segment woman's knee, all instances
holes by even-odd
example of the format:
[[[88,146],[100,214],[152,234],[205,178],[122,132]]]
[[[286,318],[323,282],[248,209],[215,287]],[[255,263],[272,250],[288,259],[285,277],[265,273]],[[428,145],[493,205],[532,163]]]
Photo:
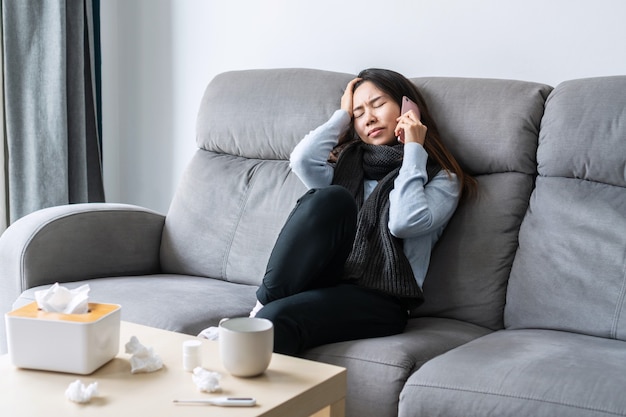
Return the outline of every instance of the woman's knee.
[[[325,222],[329,221],[334,218],[349,219],[356,219],[358,209],[354,197],[350,194],[346,188],[338,185],[331,185],[327,187],[309,190],[299,201],[300,205],[306,205],[311,212],[318,218]]]
[[[274,352],[289,355],[296,355],[301,349],[302,337],[299,322],[298,324],[297,316],[290,312],[289,304],[277,300],[266,305],[257,313],[256,317],[264,318],[269,320],[273,323],[274,329]]]
[[[354,197],[349,192],[345,187],[337,185],[331,185],[322,189],[318,189],[319,197],[321,204],[334,206],[338,208],[356,213],[358,211]]]

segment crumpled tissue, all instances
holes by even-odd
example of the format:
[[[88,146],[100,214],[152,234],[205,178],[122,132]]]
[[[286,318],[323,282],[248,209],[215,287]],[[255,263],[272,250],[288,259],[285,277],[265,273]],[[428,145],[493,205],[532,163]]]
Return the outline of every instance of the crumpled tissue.
[[[221,378],[221,374],[217,372],[213,372],[205,369],[201,367],[196,367],[193,371],[192,379],[195,384],[200,391],[209,392],[221,392],[221,387],[219,383]]]
[[[88,295],[90,288],[88,284],[83,285],[75,289],[71,290],[62,286],[57,282],[53,286],[46,290],[40,290],[35,292],[35,296],[38,307],[45,312],[56,312],[66,314],[86,314],[89,310],[88,302],[89,300]]]
[[[198,337],[210,340],[217,341],[219,338],[219,328],[217,327],[210,327],[203,330],[197,335]]]
[[[136,336],[132,336],[129,342],[125,346],[125,352],[132,355],[130,359],[131,369],[131,373],[145,373],[157,371],[163,367],[163,362],[159,355],[154,352],[153,348],[148,348],[141,344]]]
[[[65,395],[68,400],[78,403],[86,403],[90,401],[93,397],[98,395],[98,383],[94,382],[86,386],[79,379],[69,384],[69,385],[65,392]]]

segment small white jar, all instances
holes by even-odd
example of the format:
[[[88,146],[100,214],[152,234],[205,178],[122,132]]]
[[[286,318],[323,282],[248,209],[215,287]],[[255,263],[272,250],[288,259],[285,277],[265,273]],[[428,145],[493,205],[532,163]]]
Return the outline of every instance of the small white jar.
[[[201,350],[202,342],[198,340],[188,340],[183,343],[183,367],[185,371],[193,371],[197,367],[202,367],[202,361]]]

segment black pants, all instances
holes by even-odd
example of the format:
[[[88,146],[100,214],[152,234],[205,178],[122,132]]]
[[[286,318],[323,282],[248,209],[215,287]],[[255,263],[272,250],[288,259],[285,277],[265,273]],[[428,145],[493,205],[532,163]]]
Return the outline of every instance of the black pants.
[[[402,333],[407,321],[407,309],[398,298],[376,291],[367,289],[342,280],[343,266],[351,250],[356,231],[357,208],[354,199],[343,187],[331,186],[326,188],[309,190],[298,202],[281,231],[269,260],[265,276],[257,292],[257,298],[264,306],[256,315],[271,320],[274,324],[276,352],[293,355],[305,349],[328,343]]]

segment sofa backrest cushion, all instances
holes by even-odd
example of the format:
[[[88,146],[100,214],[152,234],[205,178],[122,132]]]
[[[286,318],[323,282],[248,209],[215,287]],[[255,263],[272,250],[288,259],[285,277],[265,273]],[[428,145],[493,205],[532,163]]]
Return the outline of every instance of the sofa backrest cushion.
[[[439,78],[413,79],[423,93],[444,140],[463,166],[474,174],[479,183],[478,196],[462,202],[444,232],[433,253],[430,268],[424,284],[425,304],[412,314],[420,316],[435,316],[459,319],[493,329],[502,329],[507,282],[517,246],[518,231],[530,197],[536,173],[536,155],[539,127],[546,99],[551,90],[549,86],[529,82],[487,79]]]
[[[297,177],[289,171],[288,159],[292,149],[309,131],[326,121],[339,106],[341,94],[352,75],[304,69],[282,69],[278,70],[256,70],[227,72],[216,76],[208,86],[202,100],[197,120],[197,142],[199,149],[184,174],[166,218],[161,248],[162,267],[166,272],[204,276],[241,283],[259,284],[263,276],[269,255],[280,230],[296,201],[306,190]]]
[[[347,74],[307,69],[281,69],[279,70],[255,70],[227,72],[216,76],[207,89],[203,98],[197,121],[197,144],[199,148],[213,152],[234,155],[252,159],[271,160],[287,160],[293,148],[308,132],[326,121],[339,106],[341,96],[347,84],[354,76]]]
[[[544,328],[577,332],[592,335],[626,340],[626,75],[567,81],[557,86],[548,99],[541,129],[538,153],[538,176],[528,211],[520,232],[520,247],[514,262],[508,289],[505,322],[508,328]]]

